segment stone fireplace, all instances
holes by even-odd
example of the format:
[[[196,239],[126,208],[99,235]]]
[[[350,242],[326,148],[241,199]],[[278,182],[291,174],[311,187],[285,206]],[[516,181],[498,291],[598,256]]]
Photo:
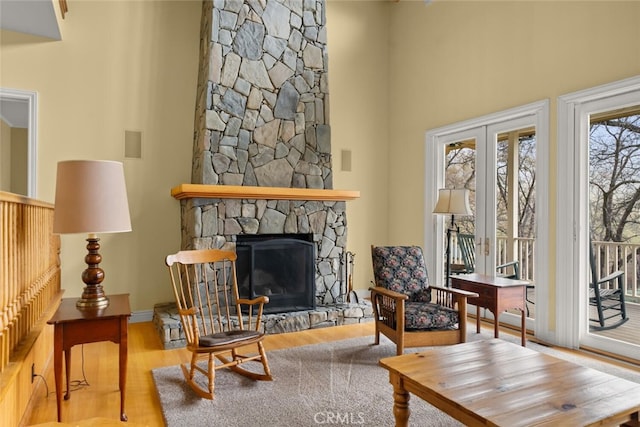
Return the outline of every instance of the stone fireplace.
[[[327,54],[325,16],[325,0],[260,0],[210,1],[204,0],[202,12],[200,48],[201,53],[196,106],[191,184],[184,184],[172,189],[172,195],[181,202],[182,249],[223,248],[236,249],[245,236],[306,235],[315,255],[312,263],[313,293],[309,308],[329,307],[345,302],[346,279],[343,268],[347,239],[346,201],[360,196],[357,192],[333,190]]]
[[[279,1],[275,0],[239,0],[220,2],[204,1],[201,28],[201,56],[197,95],[192,184],[271,188],[332,189],[331,140],[329,121],[329,94],[324,0]],[[236,198],[191,198],[182,200],[182,248],[218,248],[234,246],[240,235],[309,234],[315,249],[315,302],[319,304],[334,303],[340,300],[342,291],[341,258],[346,250],[347,228],[345,200],[320,201],[312,198],[295,200],[280,198],[242,196],[241,191]]]

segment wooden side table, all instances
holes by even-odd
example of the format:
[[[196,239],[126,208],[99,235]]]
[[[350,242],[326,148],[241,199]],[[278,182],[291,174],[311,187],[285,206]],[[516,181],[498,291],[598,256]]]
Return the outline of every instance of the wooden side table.
[[[54,325],[54,369],[57,407],[57,421],[61,422],[62,374],[62,352],[65,356],[66,392],[64,399],[68,400],[70,396],[69,383],[70,379],[71,349],[74,345],[94,342],[109,341],[119,344],[119,388],[121,396],[120,421],[128,421],[125,412],[125,390],[126,384],[128,321],[131,313],[128,294],[109,296],[109,305],[103,309],[77,309],[76,304],[78,298],[66,298],[62,300],[58,309],[48,323]]]
[[[480,296],[476,298],[468,298],[468,303],[476,306],[476,311],[477,333],[480,333],[480,308],[486,308],[494,314],[494,337],[498,339],[499,331],[499,324],[498,319],[500,314],[504,311],[510,309],[517,309],[521,311],[521,342],[522,346],[526,346],[526,304],[525,300],[526,288],[528,282],[524,281],[499,277],[495,277],[473,273],[474,274],[464,274],[451,277],[452,287],[476,293]]]

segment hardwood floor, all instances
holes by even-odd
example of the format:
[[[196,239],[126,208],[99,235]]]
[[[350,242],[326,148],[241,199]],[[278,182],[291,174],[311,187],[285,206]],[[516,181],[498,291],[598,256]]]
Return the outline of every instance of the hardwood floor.
[[[62,422],[74,422],[96,417],[118,420],[120,403],[118,387],[118,348],[116,344],[108,342],[100,342],[73,347],[71,374],[72,387],[71,398],[62,404]],[[127,382],[125,410],[131,424],[147,425],[152,427],[164,425],[159,402],[151,374],[151,370],[159,367],[175,365],[189,361],[189,354],[185,349],[164,350],[151,322],[130,324],[129,330]],[[265,346],[268,351],[304,345],[371,335],[373,340],[373,323],[359,324],[266,336]],[[46,391],[42,377],[36,379],[40,384],[34,397],[33,412],[27,417],[26,425],[56,422],[56,407],[55,388],[52,369],[50,366],[44,375],[48,389]],[[80,385],[85,377],[90,386]]]
[[[72,347],[71,380],[76,382],[69,401],[63,401],[62,421],[76,427],[81,420],[85,420],[84,426],[106,425],[90,419],[97,417],[113,420],[113,425],[117,424],[120,405],[118,387],[118,349],[116,344],[104,342]],[[176,365],[188,361],[190,355],[185,349],[164,350],[151,322],[130,324],[126,398],[126,410],[130,427],[147,426],[154,427],[163,425],[160,406],[151,374],[151,370],[159,367]],[[374,323],[364,324],[343,326],[267,336],[264,343],[268,351],[370,335],[373,343]],[[45,390],[43,378],[38,377],[39,387],[34,397],[33,412],[26,417],[26,425],[42,424],[47,427],[60,426],[56,422],[56,401],[52,369],[49,367],[44,375],[49,390]],[[501,333],[519,334],[519,332],[506,328],[501,328]],[[83,386],[78,383],[85,377],[90,386]],[[493,325],[483,323],[482,327],[493,331]],[[593,355],[593,357],[605,362],[609,359]],[[612,362],[625,367],[624,363]]]

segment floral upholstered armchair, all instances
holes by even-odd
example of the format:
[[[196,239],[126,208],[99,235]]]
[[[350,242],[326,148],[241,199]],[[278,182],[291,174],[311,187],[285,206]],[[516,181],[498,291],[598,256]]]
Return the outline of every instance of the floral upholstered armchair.
[[[404,353],[404,347],[416,347],[452,344],[466,342],[466,297],[477,297],[477,294],[454,289],[430,286],[422,249],[418,246],[372,246],[372,258],[375,286],[370,288],[375,320],[375,344],[379,344],[380,332],[396,343],[398,356]]]

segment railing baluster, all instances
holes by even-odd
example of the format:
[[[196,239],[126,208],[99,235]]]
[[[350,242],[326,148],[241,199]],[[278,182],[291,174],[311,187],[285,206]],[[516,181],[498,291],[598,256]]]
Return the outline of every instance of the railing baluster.
[[[0,192],[0,373],[7,366],[11,353],[28,334],[60,290],[60,266],[59,261],[60,239],[53,234],[53,205],[10,193]]]

